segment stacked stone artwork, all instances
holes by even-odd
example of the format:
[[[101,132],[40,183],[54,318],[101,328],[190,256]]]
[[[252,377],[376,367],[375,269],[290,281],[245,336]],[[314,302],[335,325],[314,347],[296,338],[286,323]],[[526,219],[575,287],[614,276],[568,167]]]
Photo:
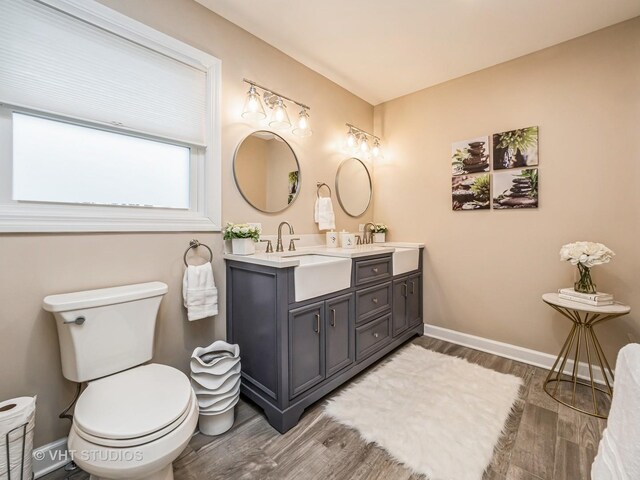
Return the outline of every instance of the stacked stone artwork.
[[[503,172],[494,174],[494,196],[493,203],[494,209],[519,208],[537,208],[538,204],[537,169],[526,169],[519,172]]]
[[[463,170],[467,173],[474,173],[486,171],[489,169],[488,156],[485,152],[485,142],[481,141],[468,143],[467,153],[468,151],[468,157],[463,160]]]
[[[538,176],[538,143],[539,127],[534,126],[506,131],[488,136],[481,136],[451,143],[452,209],[456,211],[494,209],[534,209],[539,207]]]
[[[453,210],[467,210],[490,209],[490,178],[489,174],[475,176],[465,175],[452,177],[452,202]]]

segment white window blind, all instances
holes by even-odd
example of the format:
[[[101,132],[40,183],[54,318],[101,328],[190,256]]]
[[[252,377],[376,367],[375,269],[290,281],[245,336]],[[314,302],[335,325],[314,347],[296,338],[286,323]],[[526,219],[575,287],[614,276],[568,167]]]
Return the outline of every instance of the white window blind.
[[[32,0],[1,0],[0,5],[0,103],[34,109],[110,125],[197,145],[206,145],[207,83],[207,69],[187,64]]]

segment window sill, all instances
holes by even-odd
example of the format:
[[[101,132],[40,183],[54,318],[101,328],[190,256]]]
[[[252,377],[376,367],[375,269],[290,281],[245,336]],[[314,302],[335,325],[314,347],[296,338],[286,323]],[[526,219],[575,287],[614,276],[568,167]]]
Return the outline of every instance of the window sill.
[[[221,232],[221,225],[211,218],[199,215],[193,212],[166,213],[162,212],[151,212],[155,215],[146,215],[142,213],[115,213],[107,215],[89,215],[85,212],[80,213],[40,212],[26,213],[23,209],[19,210],[4,206],[0,208],[0,233],[30,233],[47,232],[52,233],[75,232],[197,232],[205,231],[212,232]]]

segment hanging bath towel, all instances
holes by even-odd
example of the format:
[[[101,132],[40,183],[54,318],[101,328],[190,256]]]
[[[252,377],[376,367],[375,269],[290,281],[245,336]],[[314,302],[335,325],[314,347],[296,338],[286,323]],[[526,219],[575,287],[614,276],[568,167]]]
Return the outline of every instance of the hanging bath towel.
[[[318,228],[321,230],[330,230],[335,229],[335,215],[333,209],[332,202],[330,197],[320,197],[316,199],[314,217],[315,222],[318,223]]]
[[[218,293],[215,285],[211,263],[207,263],[199,266],[190,265],[186,268],[183,279],[183,295],[184,305],[188,312],[188,320],[192,321],[216,315],[218,314]]]

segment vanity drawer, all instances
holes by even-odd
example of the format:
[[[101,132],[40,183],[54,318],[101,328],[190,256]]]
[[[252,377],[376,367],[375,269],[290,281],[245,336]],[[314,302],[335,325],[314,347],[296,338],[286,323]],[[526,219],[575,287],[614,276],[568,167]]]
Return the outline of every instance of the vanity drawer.
[[[378,285],[356,292],[356,324],[363,323],[379,314],[383,313],[391,308],[392,290],[391,281],[380,285]]]
[[[361,326],[356,329],[356,361],[360,361],[376,351],[391,340],[391,315],[385,315],[385,316],[368,324]]]
[[[361,285],[377,281],[381,281],[391,277],[391,273],[392,269],[391,264],[391,257],[387,257],[385,258],[380,258],[369,260],[364,260],[356,261],[355,266],[355,285]]]

